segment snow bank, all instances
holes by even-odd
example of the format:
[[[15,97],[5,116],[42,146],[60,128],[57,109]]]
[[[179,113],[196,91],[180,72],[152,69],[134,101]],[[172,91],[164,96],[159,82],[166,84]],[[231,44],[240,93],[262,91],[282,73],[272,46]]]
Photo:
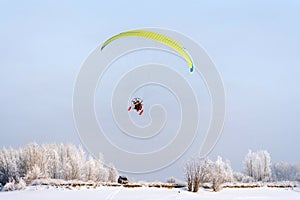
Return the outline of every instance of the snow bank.
[[[20,199],[25,200],[41,200],[41,196],[43,200],[61,200],[70,199],[74,200],[91,199],[110,199],[119,200],[128,199],[132,200],[163,199],[177,199],[194,200],[198,199],[207,200],[230,200],[237,199],[241,200],[245,199],[276,200],[300,200],[300,188],[270,188],[266,187],[256,188],[226,188],[219,192],[211,192],[211,190],[206,190],[202,189],[197,193],[192,193],[187,191],[186,188],[176,189],[172,189],[149,187],[130,188],[120,187],[101,187],[94,189],[88,189],[85,187],[80,187],[80,189],[75,188],[71,190],[64,188],[56,189],[55,187],[47,186],[42,186],[38,189],[32,185],[25,190],[10,192],[4,192],[0,193],[0,199],[9,200],[16,200]]]

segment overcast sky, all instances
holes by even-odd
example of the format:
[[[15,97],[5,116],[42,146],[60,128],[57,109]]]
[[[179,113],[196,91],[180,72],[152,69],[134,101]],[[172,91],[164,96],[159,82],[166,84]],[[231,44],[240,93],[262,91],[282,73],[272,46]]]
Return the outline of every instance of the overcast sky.
[[[101,1],[29,1],[0,1],[0,147],[5,146],[18,147],[33,141],[40,143],[62,142],[80,144],[73,119],[72,106],[72,98],[73,86],[81,65],[90,52],[109,37],[125,30],[147,27],[157,27],[175,30],[188,36],[205,48],[217,67],[223,79],[227,98],[226,108],[227,112],[223,134],[211,155],[213,159],[217,154],[230,160],[234,170],[242,170],[243,158],[249,149],[256,150],[265,149],[269,151],[273,162],[283,161],[299,163],[300,139],[300,128],[299,124],[300,106],[299,76],[300,72],[300,24],[300,1],[177,1]]]

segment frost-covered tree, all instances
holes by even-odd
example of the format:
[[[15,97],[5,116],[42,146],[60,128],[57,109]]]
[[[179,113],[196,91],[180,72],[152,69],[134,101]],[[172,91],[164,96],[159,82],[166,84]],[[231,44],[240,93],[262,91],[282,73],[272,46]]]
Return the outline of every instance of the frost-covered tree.
[[[96,178],[94,177],[97,177],[96,172],[97,171],[96,168],[96,162],[92,156],[91,155],[85,165],[85,180],[88,181],[97,181],[95,180]]]
[[[76,147],[73,145],[69,144],[67,145],[60,145],[59,149],[60,153],[59,160],[60,158],[60,178],[67,180],[82,179],[84,178],[83,174],[85,162],[85,155],[83,149],[80,147]]]
[[[185,165],[184,169],[185,177],[186,182],[187,180],[188,190],[190,191],[197,192],[199,188],[199,186],[208,180],[208,174],[207,172],[208,168],[207,168],[209,160],[207,160],[204,162],[199,159],[194,158],[194,159],[189,160]]]
[[[60,160],[59,153],[60,153],[58,148],[57,145],[53,144],[45,144],[44,146],[43,144],[44,151],[44,155],[46,158],[46,177],[54,179],[58,179],[61,178],[60,175]]]
[[[118,176],[119,176],[118,172],[114,166],[115,165],[111,164],[108,166],[108,182],[112,182],[112,183],[117,181]]]
[[[224,162],[220,156],[218,156],[217,160],[211,164],[209,174],[210,172],[210,180],[212,183],[213,189],[214,191],[218,191],[221,189],[221,185],[226,182],[231,182],[233,179],[233,175],[232,170],[228,161]]]
[[[65,145],[61,144],[59,147],[59,161],[60,159],[59,167],[60,171],[59,169],[60,174],[59,175],[60,179],[69,180],[71,179],[71,170],[72,170],[69,162],[69,158],[70,154],[69,154]]]
[[[250,149],[248,153],[245,157],[244,162],[244,166],[245,172],[248,176],[252,177],[255,181],[269,181],[271,177],[271,159],[270,155],[267,151],[263,150],[265,151],[252,152]]]
[[[107,169],[104,167],[103,162],[103,157],[100,155],[98,160],[94,159],[91,155],[85,165],[85,180],[98,181],[103,182],[107,182],[109,177],[109,173]]]
[[[24,168],[24,172],[28,173],[30,170],[31,172],[35,165],[39,167],[41,172],[45,172],[45,159],[43,159],[43,151],[39,146],[39,145],[35,143],[31,143],[27,145],[22,149],[19,151],[23,153],[20,156],[20,160],[23,164]]]
[[[188,190],[190,191],[197,192],[199,188],[203,183],[208,182],[212,182],[214,191],[219,191],[221,188],[221,184],[227,182],[231,182],[233,179],[232,170],[228,161],[224,162],[221,157],[217,157],[219,158],[214,162],[208,159],[204,160],[206,161],[202,161],[199,159],[193,159],[187,162],[184,169],[185,173],[185,177],[188,185]]]
[[[84,152],[82,148],[82,147],[77,148],[73,145],[67,145],[66,147],[68,170],[70,170],[66,173],[68,174],[68,179],[82,179],[82,172],[84,168],[85,158]]]
[[[188,189],[189,191],[193,191],[193,182],[195,174],[194,173],[194,163],[195,161],[193,160],[191,160],[187,162],[184,167],[184,171],[185,179],[187,183]]]
[[[259,156],[261,159],[262,164],[261,179],[264,181],[270,181],[271,179],[271,158],[270,154],[266,151],[261,151],[259,152],[260,156]]]
[[[95,180],[98,181],[103,182],[107,182],[108,180],[108,170],[104,167],[103,162],[103,157],[99,156],[101,157],[97,160],[96,161],[96,171]]]

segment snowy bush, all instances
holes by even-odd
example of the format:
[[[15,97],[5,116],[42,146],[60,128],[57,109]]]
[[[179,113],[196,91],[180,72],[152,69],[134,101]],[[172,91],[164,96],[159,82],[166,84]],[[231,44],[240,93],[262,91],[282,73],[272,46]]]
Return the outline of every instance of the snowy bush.
[[[181,185],[185,185],[184,181],[178,179],[173,177],[171,177],[167,179],[166,182],[166,183],[175,184]]]
[[[5,184],[2,190],[3,191],[14,191],[15,190],[15,186],[14,183],[10,182],[9,182]]]
[[[26,189],[26,185],[27,186],[25,181],[21,178],[20,178],[18,182],[18,183],[15,184],[15,189],[17,190],[21,190]]]
[[[233,175],[233,181],[235,182],[246,183],[250,183],[254,182],[254,179],[251,177],[239,172],[234,172]]]
[[[3,188],[0,187],[1,190],[3,191],[7,191],[22,190],[26,188],[26,186],[27,186],[25,181],[21,178],[19,179],[18,180],[18,181],[13,180],[15,179],[10,179],[10,181],[6,183],[3,187]]]
[[[244,167],[246,175],[250,176],[251,177],[256,181],[270,181],[271,177],[271,159],[270,154],[266,151],[264,151],[252,152],[250,149],[248,153],[245,157],[244,162]]]
[[[40,167],[39,167],[36,163],[28,173],[26,177],[29,182],[30,182],[36,179],[45,178],[45,176],[41,171]]]
[[[5,184],[2,190],[3,191],[14,191],[15,189],[15,181],[16,180],[12,179],[10,181]]]
[[[254,178],[249,176],[244,176],[241,182],[244,183],[251,183],[255,182]]]
[[[172,183],[170,184],[176,183],[176,179],[173,177],[171,177],[166,180],[167,183]]]
[[[234,172],[233,175],[233,181],[236,182],[242,182],[243,178],[244,180],[245,175],[242,173],[238,172]]]

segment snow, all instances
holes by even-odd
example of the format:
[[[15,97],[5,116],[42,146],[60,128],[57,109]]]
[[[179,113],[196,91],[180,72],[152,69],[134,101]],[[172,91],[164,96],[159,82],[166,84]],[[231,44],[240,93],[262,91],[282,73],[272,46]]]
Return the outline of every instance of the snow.
[[[103,199],[107,200],[111,199],[118,200],[137,200],[144,199],[142,200],[152,199],[177,200],[181,199],[190,200],[198,199],[207,200],[247,200],[251,199],[268,200],[300,200],[300,188],[289,189],[283,188],[269,188],[265,187],[257,188],[226,188],[218,192],[212,192],[208,190],[201,190],[197,193],[192,193],[187,191],[184,189],[149,188],[147,187],[135,188],[113,187],[101,187],[94,189],[88,189],[84,187],[77,189],[71,189],[73,190],[58,188],[52,188],[46,189],[46,187],[30,187],[25,190],[9,192],[0,192],[0,200],[5,200],[65,200],[69,199],[73,200],[94,199]]]

